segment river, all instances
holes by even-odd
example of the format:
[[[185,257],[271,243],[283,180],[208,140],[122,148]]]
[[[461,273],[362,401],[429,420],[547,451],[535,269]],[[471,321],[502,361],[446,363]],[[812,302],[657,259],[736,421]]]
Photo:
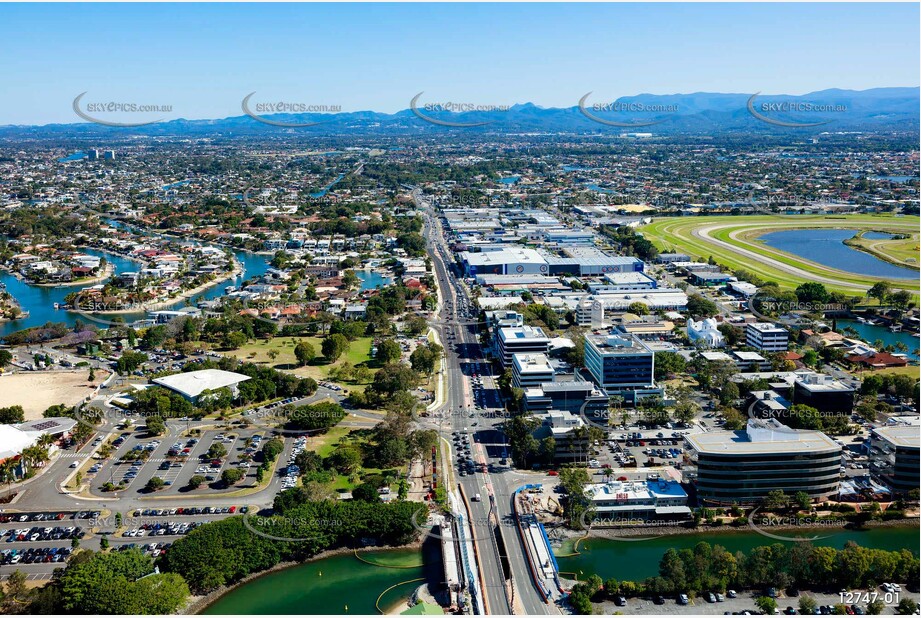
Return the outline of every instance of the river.
[[[572,552],[572,543],[565,543],[557,553],[561,555],[557,559],[561,573],[578,574],[580,579],[596,573],[603,579],[614,578],[621,580],[639,581],[658,574],[658,564],[665,551],[670,548],[680,549],[692,548],[701,541],[721,545],[731,552],[740,551],[746,552],[757,546],[768,545],[781,541],[766,537],[752,531],[743,531],[665,536],[643,541],[626,541],[596,538],[581,542],[578,547],[580,554],[561,557]],[[817,546],[829,546],[842,549],[847,541],[854,541],[865,547],[890,550],[909,549],[917,555],[920,537],[918,527],[886,527],[870,529],[862,532],[849,530],[809,529],[805,536],[827,536],[812,543]],[[791,545],[794,541],[785,541],[785,545]]]
[[[426,576],[440,580],[441,570],[438,553],[432,556],[426,551],[426,562],[432,564],[431,568],[423,566],[423,552],[419,550],[388,550],[377,552],[363,552],[360,559],[352,554],[338,555],[266,574],[232,590],[204,610],[203,614],[353,614],[378,615],[376,603],[381,595],[380,608],[385,611],[408,599],[414,589],[426,582],[416,581]]]
[[[896,279],[918,279],[917,271],[881,260],[874,256],[846,245],[844,241],[854,236],[858,230],[838,229],[799,229],[773,232],[763,235],[759,239],[769,246],[826,266],[855,274]]]
[[[30,317],[10,322],[0,323],[0,338],[21,329],[42,325],[48,322],[61,322],[72,326],[81,318],[79,314],[63,310],[54,310],[54,303],[63,304],[65,296],[87,286],[47,287],[31,285],[21,281],[11,274],[0,270],[0,280],[6,285],[7,289],[20,304],[23,311],[28,311]],[[224,290],[227,285],[239,285],[243,280],[263,275],[269,267],[269,257],[246,251],[232,250],[236,258],[243,266],[244,272],[242,276],[215,285],[200,293],[193,296],[190,300],[193,305],[201,300],[211,300],[224,294]],[[116,273],[138,270],[138,263],[115,254],[82,247],[79,252],[102,257],[114,265]],[[185,244],[204,244],[194,240],[172,238],[150,232],[143,232],[148,235],[158,236]],[[127,323],[146,317],[143,313],[121,315]],[[129,227],[124,224],[114,221],[108,221],[115,227]],[[84,317],[81,321],[86,322]]]

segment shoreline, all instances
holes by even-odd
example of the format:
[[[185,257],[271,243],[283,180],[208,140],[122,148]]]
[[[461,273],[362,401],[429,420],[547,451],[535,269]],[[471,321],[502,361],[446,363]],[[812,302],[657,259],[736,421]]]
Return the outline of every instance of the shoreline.
[[[100,275],[91,278],[68,282],[56,283],[32,283],[24,280],[25,283],[38,287],[54,288],[61,287],[73,287],[90,285],[104,281],[110,278],[115,273],[115,266],[111,262],[107,262],[104,272]]]
[[[702,525],[695,528],[680,526],[655,526],[620,528],[597,528],[586,531],[567,530],[563,541],[576,543],[586,540],[600,539],[613,540],[623,538],[647,536],[664,537],[711,534],[760,533],[752,524],[747,522],[744,526],[736,526],[726,524],[715,526]],[[883,521],[870,521],[857,528],[848,522],[823,523],[819,522],[797,525],[789,524],[769,526],[771,531],[806,531],[819,529],[839,532],[848,530],[853,531],[865,531],[877,528],[915,528],[921,530],[921,521],[916,516],[902,519]],[[578,555],[577,546],[573,545],[576,550],[572,555]]]
[[[864,231],[860,231],[855,237],[843,240],[843,244],[853,249],[861,251],[876,258],[893,265],[917,271],[921,270],[921,266],[917,263],[912,264],[898,261],[887,255],[874,250],[869,247],[864,246],[856,241],[862,240]],[[890,232],[882,232],[885,233],[892,233]]]
[[[223,276],[185,291],[173,298],[143,303],[136,307],[128,309],[122,309],[107,311],[84,311],[72,308],[66,309],[66,311],[79,314],[100,315],[107,315],[132,314],[164,310],[220,284],[232,279],[239,277],[242,273],[242,268],[239,263],[235,263],[234,269]]]
[[[283,570],[308,564],[328,558],[354,553],[406,549],[422,549],[422,539],[418,539],[405,545],[397,546],[379,546],[356,548],[344,547],[326,550],[312,557],[302,561],[288,561],[279,563],[265,570],[250,574],[235,583],[223,586],[205,595],[192,595],[184,606],[177,610],[176,614],[198,615],[216,602],[221,598],[239,587],[254,580]]]

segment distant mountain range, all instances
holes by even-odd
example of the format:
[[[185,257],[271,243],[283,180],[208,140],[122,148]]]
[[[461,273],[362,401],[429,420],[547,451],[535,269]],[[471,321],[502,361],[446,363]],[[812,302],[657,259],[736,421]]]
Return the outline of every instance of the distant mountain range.
[[[0,137],[53,136],[79,137],[100,134],[171,136],[304,134],[309,135],[407,134],[424,132],[535,133],[619,134],[628,133],[651,133],[655,135],[708,134],[719,132],[745,133],[869,131],[920,131],[921,88],[915,87],[893,87],[859,91],[832,89],[801,95],[777,95],[742,93],[643,94],[619,98],[614,102],[601,100],[593,94],[584,97],[581,104],[566,108],[545,108],[529,103],[515,105],[500,111],[450,113],[425,111],[422,97],[417,107],[390,114],[368,111],[321,114],[312,113],[259,115],[263,122],[246,115],[210,120],[177,119],[139,127],[112,127],[90,122],[36,126],[9,125],[0,127]],[[320,123],[302,128],[277,125]]]

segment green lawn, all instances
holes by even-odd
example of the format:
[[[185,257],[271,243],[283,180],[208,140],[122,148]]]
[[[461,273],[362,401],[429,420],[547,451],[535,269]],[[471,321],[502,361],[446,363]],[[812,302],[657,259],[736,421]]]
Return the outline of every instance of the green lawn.
[[[291,371],[300,377],[310,377],[318,381],[327,381],[330,370],[347,362],[356,365],[369,362],[372,342],[372,337],[363,337],[351,342],[348,350],[335,363],[327,363],[322,356],[322,337],[277,337],[270,340],[252,341],[236,350],[229,351],[224,353],[245,361],[271,365],[275,369]],[[318,355],[310,365],[298,367],[294,352],[295,345],[302,341],[311,344]],[[363,390],[365,385],[340,383],[350,390]],[[278,353],[273,361],[270,355],[273,350]],[[373,363],[368,367],[374,372]]]

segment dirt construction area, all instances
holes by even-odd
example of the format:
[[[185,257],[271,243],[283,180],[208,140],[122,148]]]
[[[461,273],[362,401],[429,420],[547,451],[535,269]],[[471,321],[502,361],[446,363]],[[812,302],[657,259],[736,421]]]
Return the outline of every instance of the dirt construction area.
[[[15,405],[22,405],[26,420],[39,419],[47,408],[56,404],[74,405],[92,393],[95,386],[104,381],[108,374],[97,369],[94,382],[88,382],[88,369],[81,369],[76,371],[52,371],[18,372],[13,374],[0,376],[0,408]]]

